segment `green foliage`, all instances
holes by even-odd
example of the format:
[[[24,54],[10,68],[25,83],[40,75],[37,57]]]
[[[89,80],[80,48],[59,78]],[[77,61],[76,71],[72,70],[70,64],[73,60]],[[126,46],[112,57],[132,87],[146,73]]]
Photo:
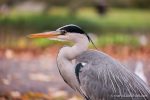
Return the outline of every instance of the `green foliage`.
[[[148,10],[128,9],[110,9],[106,16],[99,16],[93,8],[83,8],[78,11],[76,16],[69,16],[68,11],[66,8],[60,9],[62,8],[52,8],[48,15],[42,14],[28,14],[20,15],[20,12],[14,14],[14,13],[8,16],[0,16],[0,45],[10,44],[14,46],[26,47],[26,45],[31,44],[36,46],[45,47],[54,43],[51,41],[44,39],[36,39],[29,43],[27,39],[17,39],[17,37],[22,37],[26,38],[26,35],[33,33],[48,31],[57,29],[59,27],[68,24],[76,24],[80,26],[87,32],[91,32],[98,35],[104,34],[98,39],[98,42],[97,42],[99,46],[104,46],[109,44],[120,45],[135,45],[135,46],[139,44],[136,38],[130,38],[133,37],[128,35],[136,32],[141,33],[149,33],[150,31],[150,22],[149,17],[150,19],[150,14]],[[129,33],[124,35],[114,34],[109,36],[109,33]],[[104,33],[105,34],[108,33],[105,37]]]
[[[150,14],[148,10],[144,10],[130,9],[110,9],[110,10],[107,14],[106,16],[100,16],[93,10],[95,9],[82,9],[79,13],[79,15],[80,17],[91,21],[95,23],[95,25],[96,23],[100,32],[130,32],[128,33],[134,32],[138,32],[136,31],[142,32],[149,31],[150,27],[150,22],[149,20]]]
[[[38,14],[31,14],[21,15],[5,16],[6,17],[1,16],[0,19],[0,29],[4,30],[8,30],[9,29],[12,33],[19,34],[25,34],[33,32],[39,32],[44,31],[53,30],[63,25],[73,23],[71,24],[76,24],[80,26],[85,30],[88,32],[100,33],[101,32],[130,32],[128,33],[137,32],[149,32],[150,30],[150,22],[149,17],[150,19],[150,15],[149,11],[139,10],[123,10],[113,9],[108,12],[106,16],[99,16],[93,8],[81,8],[75,17],[71,16],[68,15],[68,11],[67,9],[57,10],[59,12],[53,13],[50,12],[50,15]],[[12,31],[16,30],[15,31],[15,32]],[[7,33],[7,31],[4,32]]]
[[[47,39],[33,39],[32,44],[34,44],[34,46],[39,47],[46,47],[50,45],[58,43],[55,41],[51,41]]]
[[[30,46],[41,47],[46,47],[52,45],[56,45],[65,44],[70,45],[70,43],[66,41],[61,42],[63,41],[52,40],[40,38],[38,39],[33,39],[31,40],[30,38]]]
[[[139,40],[134,36],[129,35],[125,34],[117,34],[119,33],[115,34],[109,33],[110,34],[102,35],[98,38],[96,42],[98,46],[103,47],[108,46],[106,45],[110,45],[125,46],[137,47],[141,44],[139,44]]]

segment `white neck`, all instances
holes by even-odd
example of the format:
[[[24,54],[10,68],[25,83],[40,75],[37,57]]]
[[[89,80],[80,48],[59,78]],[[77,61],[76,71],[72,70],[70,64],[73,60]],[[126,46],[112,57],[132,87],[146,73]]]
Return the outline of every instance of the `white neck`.
[[[88,49],[88,44],[89,42],[86,36],[81,36],[80,38],[73,40],[75,43],[76,44],[71,47],[63,47],[59,52],[57,59],[57,63],[59,71],[61,74],[61,75],[64,79],[65,80],[66,80],[71,87],[75,89],[74,86],[78,84],[77,79],[76,81],[74,66],[75,68],[75,63],[73,63],[73,61],[76,57],[77,56],[81,54]],[[78,87],[77,85],[76,87]],[[70,81],[71,80],[73,81]]]
[[[60,50],[59,55],[61,55],[61,56],[65,58],[63,59],[67,58],[65,59],[71,60],[75,59],[75,57],[79,55],[88,49],[88,44],[89,42],[86,36],[82,36],[82,37],[77,38],[73,40],[75,44],[71,47],[64,47]]]

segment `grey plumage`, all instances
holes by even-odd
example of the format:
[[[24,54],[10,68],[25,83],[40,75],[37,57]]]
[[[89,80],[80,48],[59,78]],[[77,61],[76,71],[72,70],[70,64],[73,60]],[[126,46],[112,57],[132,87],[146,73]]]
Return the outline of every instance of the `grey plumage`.
[[[81,68],[81,72],[79,73],[80,85],[80,89],[84,92],[86,92],[84,94],[89,97],[89,100],[150,100],[150,88],[137,76],[129,71],[122,65],[118,62],[109,56],[101,52],[90,50],[88,51],[86,51],[80,55],[76,57],[76,64],[84,62],[85,63],[84,67]]]

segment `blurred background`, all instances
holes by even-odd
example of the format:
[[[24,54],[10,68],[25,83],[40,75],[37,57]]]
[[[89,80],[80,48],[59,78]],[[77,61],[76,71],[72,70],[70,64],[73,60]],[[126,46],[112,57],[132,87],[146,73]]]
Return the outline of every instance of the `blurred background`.
[[[104,52],[110,55],[118,60],[124,64],[127,68],[141,77],[146,83],[150,85],[150,40],[150,0],[81,0],[16,0],[0,0],[0,100],[82,100],[82,98],[77,94],[73,92],[71,88],[64,83],[59,74],[57,69],[56,62],[56,58],[59,48],[65,44],[55,41],[51,41],[47,39],[32,39],[26,38],[28,34],[47,31],[54,30],[64,25],[69,24],[75,24],[83,28],[86,32],[90,34],[99,50]],[[94,49],[92,45],[89,47]],[[69,43],[66,44],[70,45]]]

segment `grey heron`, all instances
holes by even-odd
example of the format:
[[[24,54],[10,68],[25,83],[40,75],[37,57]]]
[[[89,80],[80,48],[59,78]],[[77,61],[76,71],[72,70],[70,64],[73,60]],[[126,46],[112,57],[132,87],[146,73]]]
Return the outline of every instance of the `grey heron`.
[[[59,28],[57,30],[48,32],[32,34],[28,36],[31,38],[46,38],[58,40],[69,41],[74,43],[74,45],[72,46],[65,46],[61,48],[58,54],[57,59],[57,63],[60,74],[66,83],[73,89],[79,93],[83,96],[85,100],[150,100],[150,89],[148,85],[146,84],[135,74],[126,69],[122,64],[114,59],[108,55],[102,52],[95,50],[88,50],[88,46],[89,42],[93,43],[91,39],[87,33],[81,28],[78,26],[73,24],[69,24]]]

